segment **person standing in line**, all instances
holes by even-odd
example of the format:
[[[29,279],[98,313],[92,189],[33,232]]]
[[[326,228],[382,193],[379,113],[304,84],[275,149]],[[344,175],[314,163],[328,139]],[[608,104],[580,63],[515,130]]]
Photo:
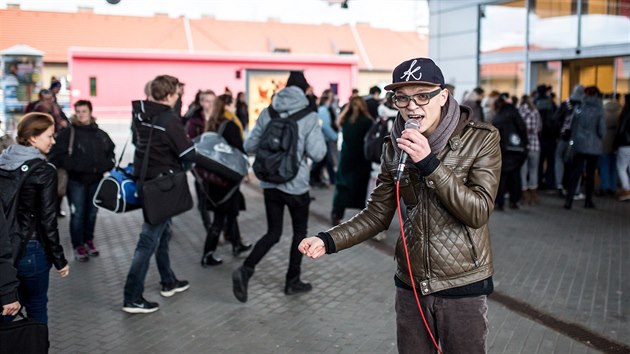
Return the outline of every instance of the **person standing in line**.
[[[57,136],[57,142],[50,153],[50,160],[59,168],[65,168],[68,172],[68,189],[67,194],[70,206],[70,232],[76,260],[83,262],[88,261],[90,256],[94,257],[100,255],[94,244],[94,233],[98,209],[92,202],[100,181],[104,173],[112,169],[115,165],[114,144],[108,134],[99,128],[92,114],[93,107],[91,102],[87,100],[79,100],[74,105],[76,114],[71,119],[71,127],[63,130]],[[73,155],[68,155],[71,148]],[[71,139],[74,143],[69,147]]]
[[[569,173],[568,178],[568,182],[567,193],[564,206],[565,209],[571,209],[574,198],[574,194],[569,192],[576,189],[578,181],[586,166],[585,183],[585,193],[586,195],[584,207],[590,209],[595,208],[593,201],[595,172],[599,155],[602,153],[602,140],[606,131],[606,126],[600,93],[599,89],[595,86],[589,86],[584,89],[584,98],[581,106],[577,108],[572,118],[571,131],[571,137],[575,154],[569,170],[564,173]]]
[[[388,227],[397,209],[396,179],[400,180],[400,194],[407,207],[405,234],[410,252],[408,256],[399,239],[396,249],[397,270],[394,279],[396,290],[396,319],[398,352],[403,353],[436,353],[435,348],[420,316],[413,290],[415,286],[428,325],[444,353],[485,353],[488,330],[487,297],[493,290],[493,266],[488,223],[494,204],[501,168],[501,154],[498,131],[490,124],[472,121],[470,108],[460,105],[444,87],[445,83],[441,70],[430,58],[415,58],[403,62],[393,70],[392,83],[384,87],[395,92],[394,101],[400,111],[390,137],[385,140],[378,185],[373,191],[365,209],[351,219],[327,231],[305,239],[299,245],[299,251],[312,259],[338,252],[370,239]],[[405,123],[414,118],[421,126],[417,129],[405,129]],[[408,154],[403,172],[397,172],[402,153]]]
[[[630,200],[630,94],[626,94],[624,97],[624,105],[619,117],[619,126],[615,140],[615,146],[617,149],[617,170],[622,189],[619,193],[618,198],[619,201],[626,201]]]
[[[282,234],[284,210],[287,206],[292,219],[293,229],[293,235],[284,292],[288,295],[303,293],[312,290],[311,284],[302,282],[300,278],[301,273],[302,253],[298,252],[297,245],[306,237],[309,212],[310,197],[309,192],[309,167],[307,161],[307,157],[316,162],[320,161],[325,157],[326,151],[325,140],[319,122],[319,116],[314,112],[310,112],[297,121],[298,131],[298,139],[296,149],[298,155],[299,169],[296,176],[287,182],[279,184],[268,182],[261,180],[260,185],[264,192],[264,197],[268,231],[259,239],[241,267],[235,270],[232,275],[234,296],[241,302],[246,302],[248,298],[248,283],[255,271],[255,267],[279,240]],[[309,86],[302,72],[292,71],[287,81],[286,86],[273,97],[271,108],[280,115],[276,118],[272,118],[269,108],[264,109],[259,116],[253,129],[244,144],[245,150],[253,155],[257,150],[266,126],[273,119],[289,119],[289,115],[308,109],[310,103],[305,94]]]
[[[168,75],[160,75],[150,82],[151,100],[132,102],[133,121],[132,125],[133,141],[135,146],[134,165],[141,167],[145,154],[149,154],[146,176],[147,180],[153,179],[164,173],[183,170],[182,161],[194,161],[196,154],[192,141],[187,137],[179,117],[173,109],[178,97],[178,87],[181,87],[178,79]],[[169,244],[171,237],[171,218],[154,225],[144,221],[124,287],[124,301],[122,311],[133,314],[156,312],[160,307],[157,303],[147,301],[143,296],[145,280],[151,257],[155,252],[156,261],[161,280],[162,289],[159,293],[164,297],[170,297],[189,288],[189,281],[177,279],[172,269],[169,254]],[[153,130],[150,151],[146,150],[151,130]],[[134,172],[138,178],[142,172],[138,167]]]
[[[540,145],[538,137],[542,129],[542,121],[535,106],[528,95],[522,95],[521,102],[518,111],[523,119],[527,132],[527,138],[528,142],[527,146],[528,152],[527,158],[521,168],[521,182],[523,194],[523,200],[524,204],[538,204],[538,172],[540,149]]]
[[[340,223],[344,216],[346,208],[364,208],[366,200],[371,171],[371,161],[366,160],[364,153],[364,137],[373,124],[373,118],[368,111],[367,105],[361,97],[354,97],[339,116],[339,125],[341,129],[343,139],[337,171],[335,189],[331,214],[331,222],[333,226]]]
[[[70,267],[64,255],[63,247],[60,243],[57,222],[57,174],[54,165],[46,162],[36,167],[26,179],[19,192],[18,208],[16,212],[18,233],[22,245],[17,254],[13,254],[19,283],[18,296],[27,313],[28,317],[38,322],[48,323],[47,305],[48,301],[49,273],[53,264],[61,278],[68,276]],[[24,166],[28,162],[34,160],[46,160],[46,156],[55,142],[54,118],[48,114],[33,112],[25,115],[18,124],[17,143],[8,147],[0,156],[0,170],[13,171]]]
[[[527,136],[526,127],[521,116],[515,106],[513,105],[509,94],[503,93],[494,101],[494,107],[496,112],[492,124],[499,130],[500,138],[502,165],[501,176],[498,190],[496,198],[496,210],[504,210],[504,193],[509,192],[509,205],[511,209],[518,209],[522,191],[521,188],[521,168],[528,155],[527,148]]]
[[[619,95],[614,93],[609,99],[604,101],[603,105],[606,128],[606,132],[603,139],[603,151],[598,160],[598,166],[600,177],[600,183],[598,191],[598,195],[603,196],[614,196],[617,188],[616,152],[613,146],[615,137],[618,130],[619,116],[622,107],[618,101]]]

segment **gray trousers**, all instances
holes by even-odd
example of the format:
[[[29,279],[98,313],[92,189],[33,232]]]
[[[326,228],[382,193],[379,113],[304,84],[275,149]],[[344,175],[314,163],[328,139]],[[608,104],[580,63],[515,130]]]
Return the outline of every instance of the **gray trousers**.
[[[486,353],[486,338],[488,333],[487,304],[487,297],[484,295],[472,297],[452,298],[437,297],[432,295],[424,296],[419,296],[422,308],[429,327],[444,354],[467,353],[465,354]],[[395,307],[396,312],[397,338],[398,351],[403,354],[412,353],[437,353],[429,335],[424,325],[416,303],[413,291],[397,287]]]

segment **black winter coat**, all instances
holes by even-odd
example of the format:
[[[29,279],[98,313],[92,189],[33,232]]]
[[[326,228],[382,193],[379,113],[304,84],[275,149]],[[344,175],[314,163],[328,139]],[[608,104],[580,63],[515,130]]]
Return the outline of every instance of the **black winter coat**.
[[[499,131],[500,137],[500,142],[502,157],[502,172],[510,172],[520,168],[527,156],[527,148],[528,142],[527,131],[525,123],[517,109],[512,105],[505,105],[495,116],[492,123]],[[520,148],[523,151],[516,151]]]
[[[67,170],[70,179],[76,181],[87,184],[91,184],[100,181],[104,173],[112,169],[115,164],[114,143],[106,132],[98,128],[97,124],[94,123],[89,125],[84,125],[72,124],[71,129],[64,129],[56,136],[56,143],[51,150],[49,157],[50,161],[58,168],[63,168]],[[72,155],[69,155],[69,146],[72,130],[74,130],[74,139]]]

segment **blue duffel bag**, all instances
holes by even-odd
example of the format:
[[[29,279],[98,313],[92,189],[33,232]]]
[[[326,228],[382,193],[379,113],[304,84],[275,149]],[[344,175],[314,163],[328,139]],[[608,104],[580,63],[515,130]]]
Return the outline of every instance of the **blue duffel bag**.
[[[97,207],[102,208],[117,213],[122,213],[140,208],[141,204],[138,195],[135,180],[133,176],[133,164],[129,163],[128,166],[123,168],[118,166],[114,167],[100,182],[92,202]]]

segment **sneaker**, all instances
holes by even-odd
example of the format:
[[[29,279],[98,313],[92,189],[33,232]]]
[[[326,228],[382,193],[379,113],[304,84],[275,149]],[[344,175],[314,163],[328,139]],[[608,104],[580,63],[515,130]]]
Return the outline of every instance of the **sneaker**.
[[[190,287],[189,282],[185,280],[176,280],[174,284],[168,285],[163,285],[161,290],[160,293],[163,297],[170,297],[174,295],[175,293],[182,292],[186,290]]]
[[[84,247],[85,246],[77,246],[74,251],[75,255],[75,259],[80,262],[84,262],[89,261],[88,253]]]
[[[578,193],[574,195],[574,200],[582,200],[586,199],[586,196],[582,193]]]
[[[299,280],[299,279],[295,279],[291,281],[287,281],[284,291],[286,295],[291,295],[308,292],[312,290],[312,285],[309,283],[305,283]]]
[[[142,297],[137,301],[131,302],[125,302],[122,310],[125,312],[132,314],[147,313],[151,313],[160,309],[158,303],[148,301]]]
[[[90,256],[95,257],[100,255],[99,251],[95,248],[94,243],[92,240],[88,240],[84,246],[87,250],[87,254]]]

